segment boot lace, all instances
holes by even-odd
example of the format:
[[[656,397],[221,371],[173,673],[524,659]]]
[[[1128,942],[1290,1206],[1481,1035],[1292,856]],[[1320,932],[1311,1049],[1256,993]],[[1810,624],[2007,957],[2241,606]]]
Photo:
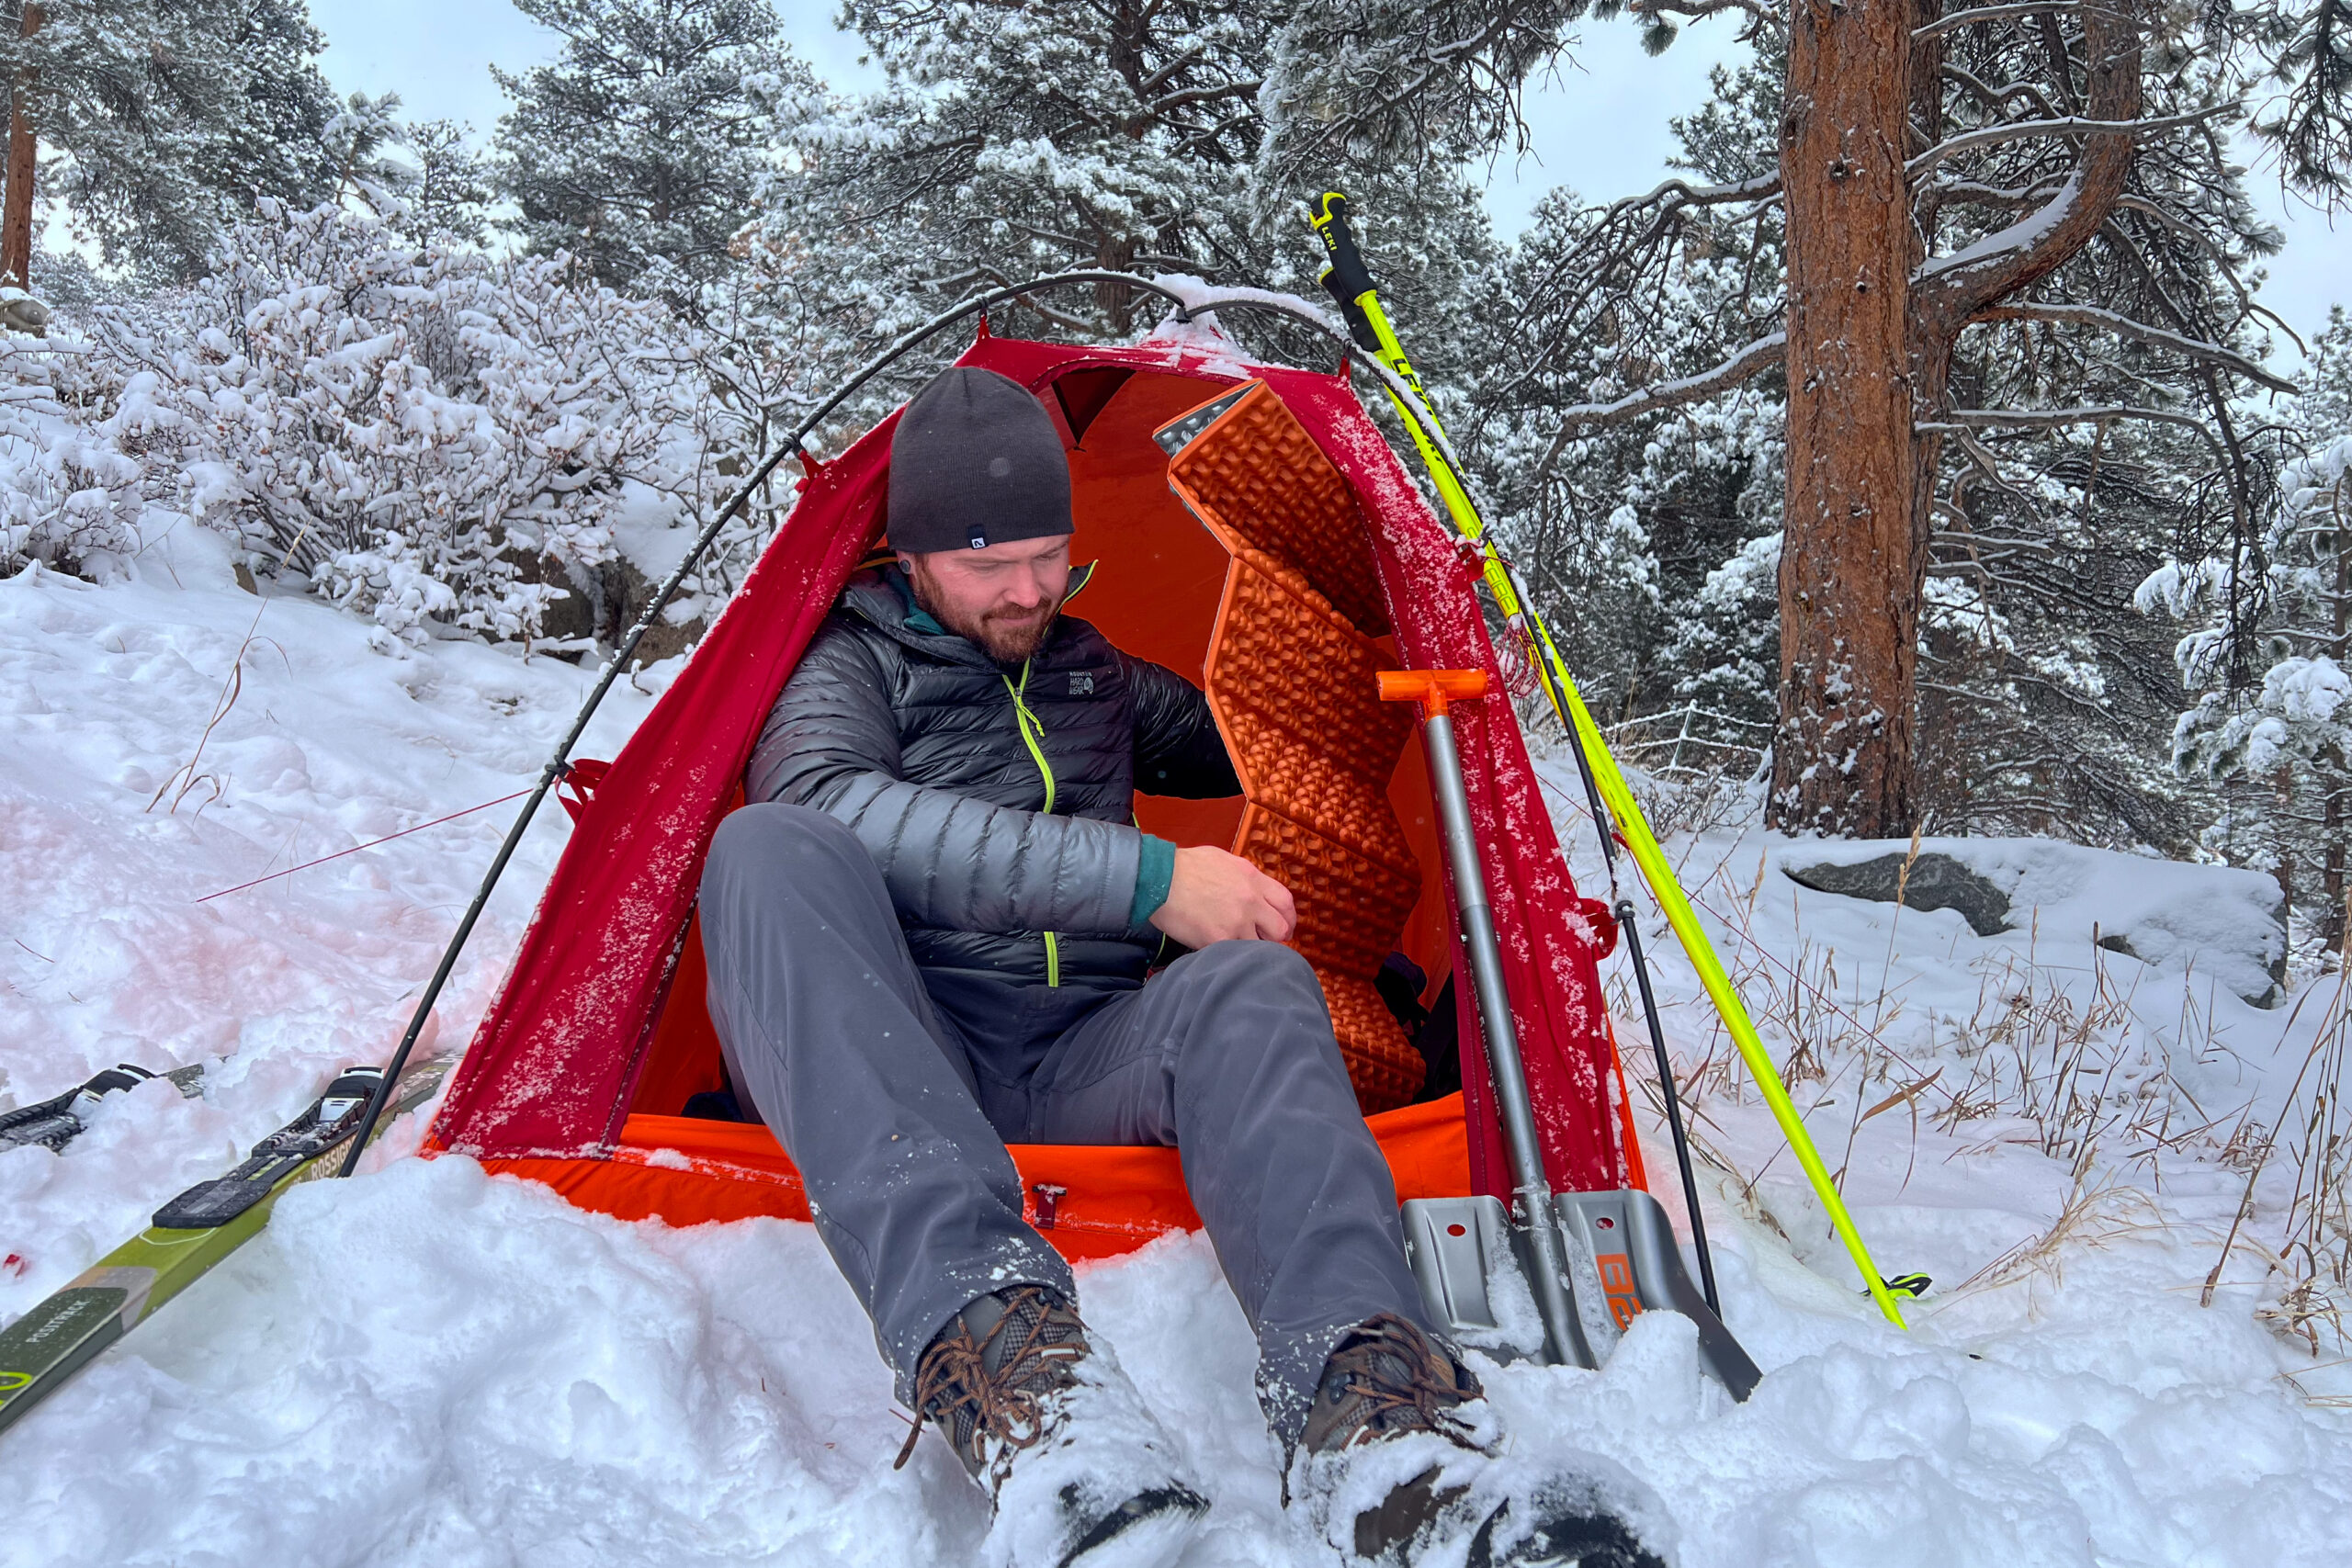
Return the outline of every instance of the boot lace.
[[[1033,1448],[1046,1433],[1048,1417],[1041,1400],[1074,1382],[1069,1367],[1086,1348],[1076,1315],[1041,1287],[1028,1286],[1003,1292],[1004,1313],[985,1335],[976,1337],[961,1318],[928,1348],[919,1366],[914,1403],[918,1414],[892,1468],[900,1469],[910,1461],[926,1416],[939,1423],[968,1466],[983,1460],[982,1440],[990,1438],[1004,1451]]]
[[[1334,1450],[1408,1429],[1426,1429],[1465,1443],[1469,1428],[1456,1413],[1461,1404],[1484,1393],[1474,1375],[1435,1347],[1417,1325],[1393,1313],[1382,1313],[1366,1321],[1329,1357],[1323,1387],[1337,1407],[1320,1442],[1309,1446]]]

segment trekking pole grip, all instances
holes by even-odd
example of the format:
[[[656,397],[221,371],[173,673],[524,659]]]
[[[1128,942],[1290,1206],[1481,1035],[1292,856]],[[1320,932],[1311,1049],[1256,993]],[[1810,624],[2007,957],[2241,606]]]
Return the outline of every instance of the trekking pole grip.
[[[1360,347],[1376,355],[1381,352],[1382,344],[1361,301],[1365,296],[1376,294],[1376,286],[1354,238],[1348,219],[1349,199],[1342,192],[1326,191],[1310,206],[1310,221],[1325,247],[1329,262],[1318,278],[1344,315],[1351,333]]]

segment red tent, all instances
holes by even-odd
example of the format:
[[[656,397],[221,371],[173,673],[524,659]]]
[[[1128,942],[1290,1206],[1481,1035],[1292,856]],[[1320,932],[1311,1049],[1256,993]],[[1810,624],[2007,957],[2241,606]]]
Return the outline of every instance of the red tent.
[[[1486,668],[1500,681],[1468,567],[1363,412],[1344,377],[1242,364],[1211,337],[1114,349],[1031,343],[983,334],[962,359],[1030,386],[1062,424],[1070,447],[1079,558],[1100,561],[1077,608],[1123,648],[1204,681],[1250,795],[1241,803],[1137,799],[1138,820],[1165,838],[1231,845],[1273,869],[1301,898],[1300,948],[1318,967],[1359,1089],[1407,1198],[1510,1190],[1469,987],[1456,988],[1466,1095],[1406,1106],[1421,1067],[1368,986],[1383,954],[1402,949],[1440,982],[1459,959],[1425,776],[1407,715],[1372,701],[1372,668]],[[500,995],[466,1055],[427,1145],[548,1183],[584,1207],[682,1224],[756,1214],[807,1217],[797,1177],[764,1127],[684,1118],[685,1099],[721,1081],[693,912],[699,871],[717,822],[741,801],[741,778],[763,716],[845,580],[879,540],[893,416],[803,481],[799,502],[720,618],[609,769],[582,764],[574,830]],[[1598,976],[1594,907],[1577,897],[1511,710],[1500,697],[1453,710],[1550,1179],[1566,1191],[1640,1184]],[[1195,1226],[1175,1150],[1015,1146],[1042,1229],[1073,1258],[1122,1252],[1167,1229]],[[1172,462],[1154,435],[1177,422],[1190,440]]]

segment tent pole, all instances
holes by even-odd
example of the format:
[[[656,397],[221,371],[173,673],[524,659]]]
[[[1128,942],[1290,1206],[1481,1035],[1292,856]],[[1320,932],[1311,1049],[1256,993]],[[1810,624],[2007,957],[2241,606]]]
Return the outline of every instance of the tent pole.
[[[1004,299],[1058,284],[1118,281],[1173,301],[1180,320],[1192,317],[1182,298],[1161,285],[1109,269],[1084,269],[994,289],[962,302],[908,333],[854,373],[769,452],[714,516],[657,591],[619,646],[541,772],[449,941],[357,1128],[350,1152],[334,1175],[352,1176],[430,1015],[492,895],[546,796],[569,771],[569,756],[613,685],[628,665],[631,656],[727,525],[742,513],[752,497],[788,457],[801,453],[806,437],[865,384],[931,336]]]
[[[353,1175],[400,1076],[482,911],[545,797],[568,772],[570,752],[641,641],[729,523],[740,515],[752,496],[786,457],[802,452],[806,437],[868,381],[933,335],[1006,300],[1063,284],[1117,283],[1168,300],[1180,322],[1227,310],[1279,315],[1317,332],[1340,345],[1351,362],[1362,365],[1396,399],[1411,389],[1391,367],[1360,347],[1326,317],[1301,302],[1259,294],[1191,299],[1153,279],[1111,269],[1077,269],[990,289],[967,299],[907,333],[854,373],[768,453],[710,522],[655,593],[607,664],[522,807],[446,948],[359,1125],[350,1153],[334,1175]],[[1452,457],[1442,430],[1435,436],[1440,452]]]

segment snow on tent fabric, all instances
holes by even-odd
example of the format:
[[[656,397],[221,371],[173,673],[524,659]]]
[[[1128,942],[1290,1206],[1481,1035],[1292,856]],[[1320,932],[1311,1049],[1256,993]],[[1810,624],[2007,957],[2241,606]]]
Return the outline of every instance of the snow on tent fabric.
[[[1468,986],[1455,987],[1464,1093],[1407,1105],[1421,1066],[1373,996],[1372,973],[1396,948],[1441,980],[1459,956],[1419,748],[1371,697],[1374,665],[1497,670],[1473,581],[1342,377],[1238,363],[1227,345],[1190,339],[1094,349],[982,334],[959,363],[996,370],[1040,395],[1069,444],[1080,558],[1099,560],[1080,610],[1121,647],[1203,681],[1249,792],[1243,800],[1188,802],[1137,796],[1140,825],[1176,842],[1226,844],[1273,866],[1301,897],[1300,945],[1322,976],[1355,1083],[1406,1199],[1510,1189]],[[722,1082],[693,910],[701,867],[718,821],[742,801],[741,774],[765,714],[848,576],[881,538],[895,415],[802,481],[797,506],[680,675],[609,767],[576,770],[573,836],[427,1141],[548,1184],[585,1208],[683,1224],[756,1215],[807,1217],[797,1174],[765,1126],[685,1118],[686,1100]],[[1454,718],[1547,1165],[1554,1187],[1571,1191],[1639,1184],[1611,1086],[1611,1048],[1586,901],[1577,897],[1510,707],[1499,701],[1464,705]],[[1175,1149],[1014,1145],[1035,1222],[1068,1257],[1106,1257],[1196,1224]],[[1216,400],[1213,423],[1188,421],[1174,470],[1154,434]]]

